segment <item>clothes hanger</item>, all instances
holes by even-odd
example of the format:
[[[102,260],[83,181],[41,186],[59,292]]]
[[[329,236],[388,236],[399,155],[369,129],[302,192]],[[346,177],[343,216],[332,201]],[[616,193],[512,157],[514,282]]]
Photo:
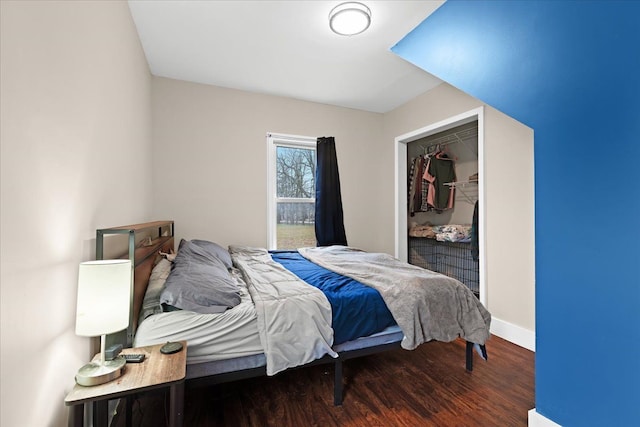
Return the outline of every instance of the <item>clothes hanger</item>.
[[[445,146],[445,150],[439,150],[438,155],[437,153],[436,158],[443,160],[457,161],[458,159],[457,157],[452,155]]]
[[[440,146],[439,144],[436,146],[430,145],[432,146],[427,147],[426,151],[427,151],[425,155],[424,154],[425,159],[428,159],[434,156],[435,155],[437,155],[440,150]],[[434,147],[435,147],[433,150],[431,149]]]

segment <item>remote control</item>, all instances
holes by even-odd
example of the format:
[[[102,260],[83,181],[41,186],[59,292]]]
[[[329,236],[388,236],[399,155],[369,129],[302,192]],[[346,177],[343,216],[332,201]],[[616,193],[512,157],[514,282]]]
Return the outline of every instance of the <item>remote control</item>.
[[[145,358],[145,354],[122,354],[122,355],[127,363],[138,363],[143,362]]]

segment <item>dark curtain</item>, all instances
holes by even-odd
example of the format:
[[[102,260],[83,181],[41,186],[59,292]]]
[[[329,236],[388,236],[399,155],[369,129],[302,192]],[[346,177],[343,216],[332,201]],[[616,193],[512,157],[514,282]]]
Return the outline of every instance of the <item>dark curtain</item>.
[[[318,246],[342,245],[346,246],[347,242],[343,219],[343,212],[337,160],[334,137],[318,137],[317,142],[316,194],[315,211],[315,232]]]

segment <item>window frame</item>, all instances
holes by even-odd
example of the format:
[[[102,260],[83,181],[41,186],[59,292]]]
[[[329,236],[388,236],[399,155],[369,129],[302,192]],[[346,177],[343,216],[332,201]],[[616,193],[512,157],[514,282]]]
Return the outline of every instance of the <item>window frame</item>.
[[[281,198],[277,196],[277,147],[312,149],[315,153],[317,150],[317,137],[271,133],[267,133],[268,164],[267,171],[267,240],[266,246],[268,250],[273,250],[277,249],[277,209],[278,203],[315,203],[315,197],[311,198]],[[316,156],[316,165],[317,163],[317,154]]]

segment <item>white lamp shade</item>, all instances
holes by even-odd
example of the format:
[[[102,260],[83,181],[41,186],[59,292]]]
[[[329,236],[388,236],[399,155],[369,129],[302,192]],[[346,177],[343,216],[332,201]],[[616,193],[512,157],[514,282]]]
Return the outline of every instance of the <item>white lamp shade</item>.
[[[102,260],[81,263],[79,269],[77,309],[76,320],[76,335],[92,337],[104,335],[120,331],[128,327],[129,323],[132,276],[131,260]]]
[[[363,4],[358,2],[346,2],[339,5],[332,9],[329,15],[330,27],[337,34],[349,36],[359,34],[366,30],[369,26],[371,22],[371,12],[369,8]]]

